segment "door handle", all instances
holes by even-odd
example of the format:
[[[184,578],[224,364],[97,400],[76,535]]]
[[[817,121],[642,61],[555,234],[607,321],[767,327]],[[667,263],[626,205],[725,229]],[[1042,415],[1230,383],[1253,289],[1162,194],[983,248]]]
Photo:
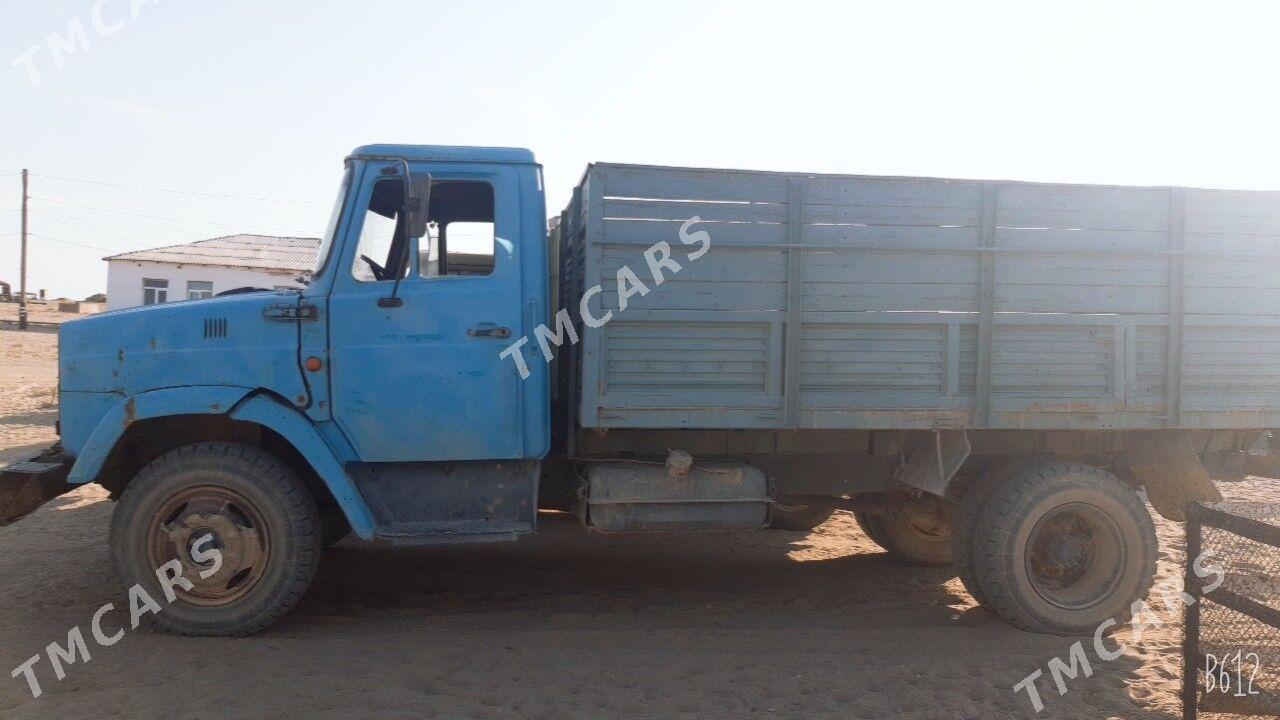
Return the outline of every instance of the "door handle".
[[[485,324],[468,330],[467,335],[474,338],[483,337],[490,337],[502,339],[511,337],[511,330],[506,327],[497,327],[489,324]]]

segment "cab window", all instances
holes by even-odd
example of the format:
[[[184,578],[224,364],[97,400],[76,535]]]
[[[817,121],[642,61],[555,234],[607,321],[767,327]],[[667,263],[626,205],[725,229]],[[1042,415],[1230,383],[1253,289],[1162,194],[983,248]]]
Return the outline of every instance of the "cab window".
[[[365,214],[357,249],[351,269],[354,278],[362,282],[393,280],[399,275],[402,279],[407,274],[408,264],[402,261],[409,256],[404,251],[404,240],[405,228],[401,215],[404,205],[404,181],[398,178],[379,180],[375,185]]]
[[[419,249],[419,275],[427,279],[452,276],[487,276],[493,274],[495,253],[495,211],[493,186],[483,181],[457,180],[440,180],[432,183],[429,213],[428,237],[424,238]]]

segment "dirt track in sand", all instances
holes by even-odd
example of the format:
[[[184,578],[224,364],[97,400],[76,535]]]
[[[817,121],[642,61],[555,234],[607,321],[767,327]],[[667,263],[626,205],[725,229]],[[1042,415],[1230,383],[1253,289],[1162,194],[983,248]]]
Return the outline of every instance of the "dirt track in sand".
[[[1019,633],[979,607],[947,571],[895,566],[842,513],[812,534],[764,532],[677,536],[602,536],[583,533],[569,515],[546,514],[539,535],[514,544],[401,550],[347,543],[326,554],[319,578],[297,612],[278,628],[254,639],[204,641],[133,632],[109,649],[89,643],[93,658],[58,683],[45,660],[35,667],[46,694],[33,700],[23,679],[8,680],[9,671],[81,625],[106,601],[124,607],[125,595],[113,581],[104,544],[112,505],[95,485],[66,496],[0,533],[0,718],[609,718],[666,717],[895,718],[1177,718],[1180,628],[1174,622],[1134,643],[1126,630],[1116,637],[1131,650],[1058,696],[1047,678],[1039,684],[1048,706],[1038,716],[1011,686],[1070,646],[1068,639]],[[0,464],[23,458],[55,440],[55,336],[0,331]],[[1179,575],[1182,527],[1159,519],[1161,578]],[[1224,488],[1235,499],[1280,500],[1274,480],[1253,480]]]

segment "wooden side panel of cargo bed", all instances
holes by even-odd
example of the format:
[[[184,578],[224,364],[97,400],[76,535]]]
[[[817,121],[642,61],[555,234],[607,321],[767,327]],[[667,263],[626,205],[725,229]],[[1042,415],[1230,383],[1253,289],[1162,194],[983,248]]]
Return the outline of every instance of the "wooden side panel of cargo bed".
[[[583,426],[701,428],[1012,428],[1045,429],[1240,428],[1280,426],[1280,195],[1266,193],[707,170],[594,164],[574,201],[580,224],[581,288],[602,287],[590,304],[595,317],[612,311],[610,323],[584,330],[580,416]],[[656,243],[666,242],[681,269],[654,283],[644,252]],[[693,260],[680,228],[696,217],[687,230],[708,232],[712,249]],[[620,302],[617,277],[631,269],[648,290]]]

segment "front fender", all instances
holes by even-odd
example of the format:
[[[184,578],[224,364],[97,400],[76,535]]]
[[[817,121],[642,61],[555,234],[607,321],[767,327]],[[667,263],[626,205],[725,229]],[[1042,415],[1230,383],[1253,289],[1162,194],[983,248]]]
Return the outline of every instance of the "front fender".
[[[333,450],[320,434],[310,420],[296,410],[266,395],[258,395],[240,404],[231,414],[232,419],[256,423],[271,429],[293,445],[315,470],[345,514],[354,533],[363,540],[373,539],[376,529],[376,523],[369,508],[349,477]]]
[[[67,480],[70,484],[84,484],[94,480],[125,431],[133,422],[165,416],[201,414],[227,414],[235,420],[255,423],[273,430],[293,445],[315,470],[344,512],[354,533],[362,539],[373,539],[376,528],[372,513],[355,487],[339,459],[311,422],[297,411],[264,394],[245,399],[254,389],[228,386],[195,386],[151,391],[123,400],[111,409],[96,426],[78,455]]]
[[[121,400],[107,412],[95,427],[84,446],[78,450],[75,463],[66,482],[73,484],[84,484],[96,479],[109,455],[130,425],[137,421],[166,416],[201,414],[224,414],[251,392],[250,388],[227,386],[192,386],[157,390],[141,393]]]

